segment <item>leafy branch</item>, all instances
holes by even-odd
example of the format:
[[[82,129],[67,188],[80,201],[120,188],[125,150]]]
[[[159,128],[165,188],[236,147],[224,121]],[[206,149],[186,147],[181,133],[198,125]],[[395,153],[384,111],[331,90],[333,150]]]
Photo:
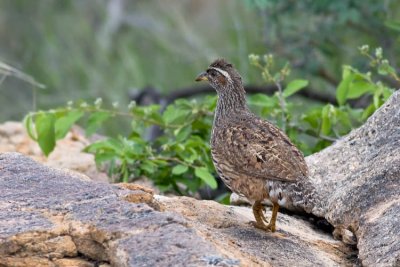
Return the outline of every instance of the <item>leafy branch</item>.
[[[102,99],[97,99],[92,105],[85,102],[75,103],[69,102],[67,106],[53,110],[28,113],[23,122],[31,138],[37,141],[43,152],[47,155],[53,151],[57,140],[63,138],[74,124],[79,122],[84,126],[86,135],[90,136],[109,120],[116,116],[128,117],[131,122],[131,133],[126,137],[109,137],[88,146],[84,151],[95,154],[95,160],[100,165],[107,162],[110,167],[110,174],[125,182],[144,175],[152,178],[158,186],[164,190],[172,190],[182,192],[186,194],[194,194],[198,188],[206,185],[212,188],[217,187],[213,169],[209,154],[210,149],[207,141],[212,121],[212,110],[215,105],[215,97],[203,102],[179,100],[169,106],[162,112],[159,105],[137,106],[133,101],[125,111],[117,109],[117,104],[112,108],[102,108]],[[153,141],[148,141],[146,135],[148,127],[158,125],[164,134]]]
[[[339,84],[336,91],[336,98],[339,105],[328,104],[320,106],[316,106],[308,108],[300,103],[297,105],[287,99],[291,96],[308,85],[308,81],[304,80],[292,80],[282,91],[282,85],[285,79],[287,79],[290,73],[290,67],[287,63],[280,69],[274,73],[275,65],[274,56],[270,54],[262,56],[252,54],[249,57],[250,63],[255,66],[260,70],[264,81],[273,83],[278,87],[278,92],[273,96],[257,95],[249,97],[250,103],[263,115],[269,117],[269,119],[279,124],[284,131],[301,147],[306,154],[316,152],[332,143],[343,135],[348,133],[352,129],[362,124],[375,110],[379,108],[392,93],[393,89],[380,80],[375,81],[371,72],[362,72],[351,66],[347,65],[343,66],[342,79]],[[363,46],[358,50],[370,60],[370,66],[380,75],[389,75],[397,80],[398,76],[393,67],[390,66],[388,61],[382,57],[382,48],[377,48],[374,55],[369,54],[369,46]],[[372,96],[372,102],[364,109],[355,109],[346,103],[350,100],[357,99],[366,95]],[[298,137],[299,134],[303,135],[303,139]],[[297,110],[302,110],[301,114]]]
[[[304,88],[308,85],[308,80],[292,80],[283,90],[282,85],[285,80],[290,74],[291,71],[289,63],[287,63],[280,69],[274,73],[275,63],[274,57],[272,54],[268,54],[264,55],[262,61],[259,55],[250,54],[249,57],[250,63],[260,69],[262,77],[265,82],[275,84],[278,89],[277,95],[278,97],[280,107],[280,111],[276,111],[281,113],[281,128],[286,131],[287,125],[290,123],[289,118],[289,111],[287,107],[287,98]]]
[[[400,82],[400,78],[395,69],[390,65],[389,60],[383,57],[383,51],[381,47],[376,48],[374,54],[370,54],[370,49],[368,45],[364,45],[360,47],[359,46],[359,51],[370,60],[370,66],[377,69],[378,73],[385,76],[389,75],[390,76],[395,80],[399,82]]]

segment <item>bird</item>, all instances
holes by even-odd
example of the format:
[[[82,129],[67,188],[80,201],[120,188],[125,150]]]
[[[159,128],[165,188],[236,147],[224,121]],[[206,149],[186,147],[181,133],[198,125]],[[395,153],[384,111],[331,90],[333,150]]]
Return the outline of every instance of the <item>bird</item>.
[[[271,123],[256,116],[249,108],[246,102],[246,95],[241,76],[232,64],[221,58],[211,63],[207,69],[196,77],[195,81],[207,81],[216,91],[218,98],[215,110],[210,142],[212,160],[219,176],[230,190],[248,199],[252,204],[252,211],[256,221],[251,223],[257,228],[267,231],[275,232],[278,212],[280,207],[299,206],[309,213],[314,205],[313,198],[315,190],[308,176],[308,168],[302,153],[290,140],[284,132]],[[272,203],[272,213],[269,223],[265,216],[262,202],[267,199]]]

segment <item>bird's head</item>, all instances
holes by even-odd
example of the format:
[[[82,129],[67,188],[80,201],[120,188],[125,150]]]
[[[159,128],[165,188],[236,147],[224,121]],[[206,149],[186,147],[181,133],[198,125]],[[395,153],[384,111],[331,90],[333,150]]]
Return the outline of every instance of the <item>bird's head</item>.
[[[217,59],[208,67],[206,71],[199,74],[195,80],[198,81],[208,81],[211,86],[219,93],[223,93],[229,90],[243,90],[241,78],[239,74],[232,64],[228,63],[225,59]]]

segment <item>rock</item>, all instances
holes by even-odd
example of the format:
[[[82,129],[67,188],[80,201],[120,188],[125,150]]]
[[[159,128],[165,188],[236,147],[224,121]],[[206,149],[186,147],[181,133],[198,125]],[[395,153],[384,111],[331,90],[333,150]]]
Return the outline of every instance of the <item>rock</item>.
[[[58,236],[53,238],[49,237],[50,238],[41,242],[35,242],[39,240],[35,238],[34,241],[30,243],[26,242],[25,250],[27,251],[23,254],[29,255],[31,253],[44,253],[48,254],[50,258],[60,258],[64,256],[72,257],[77,255],[77,250],[76,246],[72,240],[70,236]]]
[[[320,217],[325,217],[336,229],[336,235],[344,238],[345,242],[350,243],[355,242],[356,237],[359,251],[359,258],[364,266],[399,266],[400,256],[400,121],[400,91],[396,91],[392,96],[363,126],[355,130],[329,147],[320,152],[310,156],[306,159],[310,169],[310,174],[322,201],[314,208],[313,213]],[[349,235],[349,231],[355,234],[355,238]]]
[[[131,191],[124,199],[125,200],[129,202],[136,203],[145,203],[151,207],[158,211],[164,211],[164,207],[159,202],[154,199],[154,190],[146,187],[140,184],[124,183],[118,183],[120,184],[116,184],[116,185],[127,189]]]
[[[279,214],[277,224],[279,228],[276,233],[268,233],[254,228],[249,222],[255,220],[251,208],[245,207],[225,206],[212,201],[200,201],[186,197],[178,197],[170,198],[162,196],[157,196],[158,200],[165,205],[166,210],[181,214],[189,221],[189,225],[198,231],[200,235],[213,242],[220,251],[225,253],[230,258],[240,259],[240,266],[344,266],[352,264],[351,256],[354,251],[342,243],[333,239],[329,233],[325,233],[314,227],[309,221],[284,214]],[[271,216],[271,211],[266,211],[267,218]]]
[[[63,259],[58,259],[54,260],[54,264],[58,267],[95,267],[95,264],[92,263],[82,259],[76,258],[67,258]]]
[[[56,265],[49,260],[41,257],[34,257],[36,256],[30,257],[9,257],[2,255],[0,255],[0,266],[11,267],[56,267]]]
[[[67,172],[44,166],[23,155],[15,153],[2,153],[0,157],[0,220],[0,266],[91,266],[95,265],[126,266],[308,266],[312,265],[327,266],[341,266],[353,264],[352,250],[343,243],[334,239],[329,233],[321,232],[307,220],[282,214],[278,218],[278,232],[273,234],[256,229],[248,223],[253,217],[250,209],[246,207],[225,206],[212,201],[200,201],[185,197],[170,197],[154,195],[152,191],[141,186],[125,184],[116,185],[94,182],[72,172]]]
[[[216,247],[197,233],[181,215],[169,212],[159,212],[144,203],[132,203],[124,200],[133,191],[103,183],[93,182],[74,173],[49,168],[17,153],[2,153],[0,157],[0,186],[2,190],[0,197],[0,266],[55,266],[57,260],[73,257],[93,263],[104,263],[113,266],[156,266],[161,263],[165,266],[196,266],[205,264],[210,258],[222,259],[228,262],[233,262],[237,260],[228,258],[218,251]],[[31,262],[33,265],[23,265]]]

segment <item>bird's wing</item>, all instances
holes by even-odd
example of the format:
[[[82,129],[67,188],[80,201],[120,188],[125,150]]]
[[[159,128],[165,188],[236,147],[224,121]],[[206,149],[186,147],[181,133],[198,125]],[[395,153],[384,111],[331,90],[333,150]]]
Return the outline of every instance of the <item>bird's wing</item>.
[[[268,122],[257,118],[250,123],[231,124],[224,128],[216,134],[220,135],[218,139],[223,140],[219,145],[224,156],[226,163],[231,167],[234,172],[248,176],[256,177],[262,179],[267,179],[278,180],[288,182],[294,182],[299,178],[308,176],[308,169],[302,153],[296,148],[282,131]]]

